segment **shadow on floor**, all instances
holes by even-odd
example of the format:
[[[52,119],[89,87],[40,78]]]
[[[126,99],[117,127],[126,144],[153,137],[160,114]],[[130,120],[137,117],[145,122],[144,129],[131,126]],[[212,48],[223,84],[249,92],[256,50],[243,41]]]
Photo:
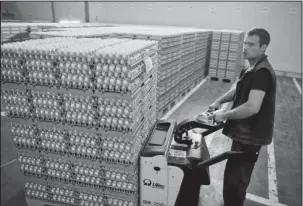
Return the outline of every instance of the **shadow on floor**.
[[[1,206],[27,206],[25,199],[24,193],[23,190],[19,190],[16,194],[15,196],[11,197],[11,199],[9,199],[7,203],[3,203],[1,199]]]

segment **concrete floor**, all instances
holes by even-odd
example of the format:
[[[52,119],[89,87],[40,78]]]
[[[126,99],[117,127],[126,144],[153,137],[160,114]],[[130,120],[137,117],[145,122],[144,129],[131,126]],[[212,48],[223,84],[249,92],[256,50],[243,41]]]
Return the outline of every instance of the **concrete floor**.
[[[282,77],[278,77],[277,100],[274,137],[275,163],[277,182],[278,202],[290,206],[297,206],[301,205],[302,191],[302,181],[301,177],[302,173],[301,167],[302,161],[302,125],[301,121],[302,107],[301,97],[291,78]],[[192,116],[207,109],[208,105],[214,100],[225,92],[231,87],[231,83],[225,83],[212,81],[208,81],[191,96],[169,117],[179,121]],[[26,206],[22,191],[23,185],[23,177],[19,170],[19,165],[14,162],[1,168],[1,206]],[[268,156],[268,151],[266,146],[261,149],[260,157],[256,164],[249,187],[247,192],[253,196],[262,198],[250,198],[246,201],[245,206],[252,206],[275,205],[262,200],[269,199]],[[207,206],[222,206],[222,184],[225,161],[224,161],[210,168],[211,174],[211,185],[201,187],[200,205]],[[16,158],[16,153],[12,148],[12,137],[8,128],[9,120],[7,117],[1,117],[1,165],[11,161]],[[219,131],[212,137],[209,146],[211,156],[218,154],[230,149],[231,141]],[[297,81],[301,87],[301,78]]]

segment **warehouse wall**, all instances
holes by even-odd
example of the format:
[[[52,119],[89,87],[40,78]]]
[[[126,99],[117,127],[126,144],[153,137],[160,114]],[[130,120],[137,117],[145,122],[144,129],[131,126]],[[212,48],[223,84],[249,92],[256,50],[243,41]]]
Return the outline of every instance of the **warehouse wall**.
[[[51,2],[50,1],[46,2],[1,2],[1,11],[6,10],[16,13],[16,20],[26,20],[47,21],[52,22],[53,18]],[[55,21],[66,20],[70,19],[71,20],[79,20],[83,22],[85,21],[85,15],[84,2],[54,2],[55,16]]]
[[[237,29],[247,31],[254,27],[263,27],[271,33],[272,42],[268,49],[267,53],[272,64],[275,70],[301,73],[301,61],[302,55],[301,48],[302,42],[301,23],[301,2],[188,2],[117,2],[89,2],[90,21],[96,21],[96,15],[99,22],[110,23],[145,24],[164,25],[187,26],[216,29]],[[295,14],[293,8],[297,9]]]
[[[302,36],[301,29],[302,23],[301,16],[302,12],[301,7],[301,2],[188,2],[190,3],[182,2],[89,2],[89,18],[91,22],[114,23],[167,25],[184,26],[191,26],[203,28],[220,29],[237,29],[247,31],[254,27],[263,27],[269,31],[272,38],[272,42],[268,49],[267,53],[272,64],[275,70],[301,73],[301,60],[302,54],[301,47],[302,43],[301,36]],[[52,14],[50,2],[7,2],[6,8],[17,11],[17,19],[26,20],[45,20],[52,21]],[[85,22],[85,15],[84,2],[55,2],[55,13],[56,21],[64,19],[77,19]],[[5,8],[4,2],[1,2],[1,11]],[[297,10],[295,13],[293,8]]]
[[[16,20],[33,20],[48,21],[52,21],[52,17],[51,2],[24,2],[18,1],[20,2],[1,2],[1,11],[3,10],[7,10],[15,13],[15,16]]]
[[[16,4],[20,13],[20,18],[24,20],[34,20],[49,21],[51,22],[52,21],[52,17],[51,2],[23,2],[19,1],[21,2],[16,2]]]
[[[61,20],[80,20],[81,22],[85,22],[85,15],[84,2],[54,2],[55,12],[55,21],[57,22]]]
[[[16,2],[2,2],[1,0],[1,15],[4,12],[10,12],[14,13],[15,16],[13,17],[16,19],[20,19],[20,13],[17,8],[19,7],[16,6]]]

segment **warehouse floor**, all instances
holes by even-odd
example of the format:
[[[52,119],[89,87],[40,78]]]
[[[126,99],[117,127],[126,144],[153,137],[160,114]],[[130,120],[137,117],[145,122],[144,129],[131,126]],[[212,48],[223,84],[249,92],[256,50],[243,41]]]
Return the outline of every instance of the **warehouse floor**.
[[[302,173],[301,169],[302,159],[302,137],[301,108],[302,104],[301,100],[301,96],[292,78],[284,77],[278,77],[277,88],[277,99],[274,138],[274,144],[262,148],[259,159],[256,164],[248,190],[246,206],[280,205],[297,206],[301,205],[302,191],[301,177]],[[12,148],[12,137],[9,131],[9,118],[1,116],[1,206],[26,206],[22,190],[23,184],[23,178],[19,170],[19,166],[16,162],[12,162],[16,157],[15,153]],[[177,120],[178,122],[184,119],[206,110],[210,103],[230,88],[232,84],[207,80],[196,92],[192,95],[169,117]],[[211,186],[201,186],[200,205],[213,206],[222,206],[222,184],[225,161],[211,167]],[[219,131],[212,136],[206,137],[208,143],[211,156],[218,154],[230,149],[231,141]],[[298,86],[302,87],[301,80],[297,78]]]

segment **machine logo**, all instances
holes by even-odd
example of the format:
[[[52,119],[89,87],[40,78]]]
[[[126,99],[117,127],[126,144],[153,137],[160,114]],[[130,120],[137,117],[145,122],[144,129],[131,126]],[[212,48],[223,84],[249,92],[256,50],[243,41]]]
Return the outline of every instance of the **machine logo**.
[[[151,182],[152,184],[151,180],[147,179],[144,179],[143,182],[145,186],[151,186]]]
[[[152,182],[152,181],[148,179],[144,179],[143,182],[144,186],[151,186],[153,188],[160,189],[164,189],[165,187],[165,186],[159,183]]]
[[[151,204],[151,201],[147,200],[143,200],[143,203],[146,204]]]

